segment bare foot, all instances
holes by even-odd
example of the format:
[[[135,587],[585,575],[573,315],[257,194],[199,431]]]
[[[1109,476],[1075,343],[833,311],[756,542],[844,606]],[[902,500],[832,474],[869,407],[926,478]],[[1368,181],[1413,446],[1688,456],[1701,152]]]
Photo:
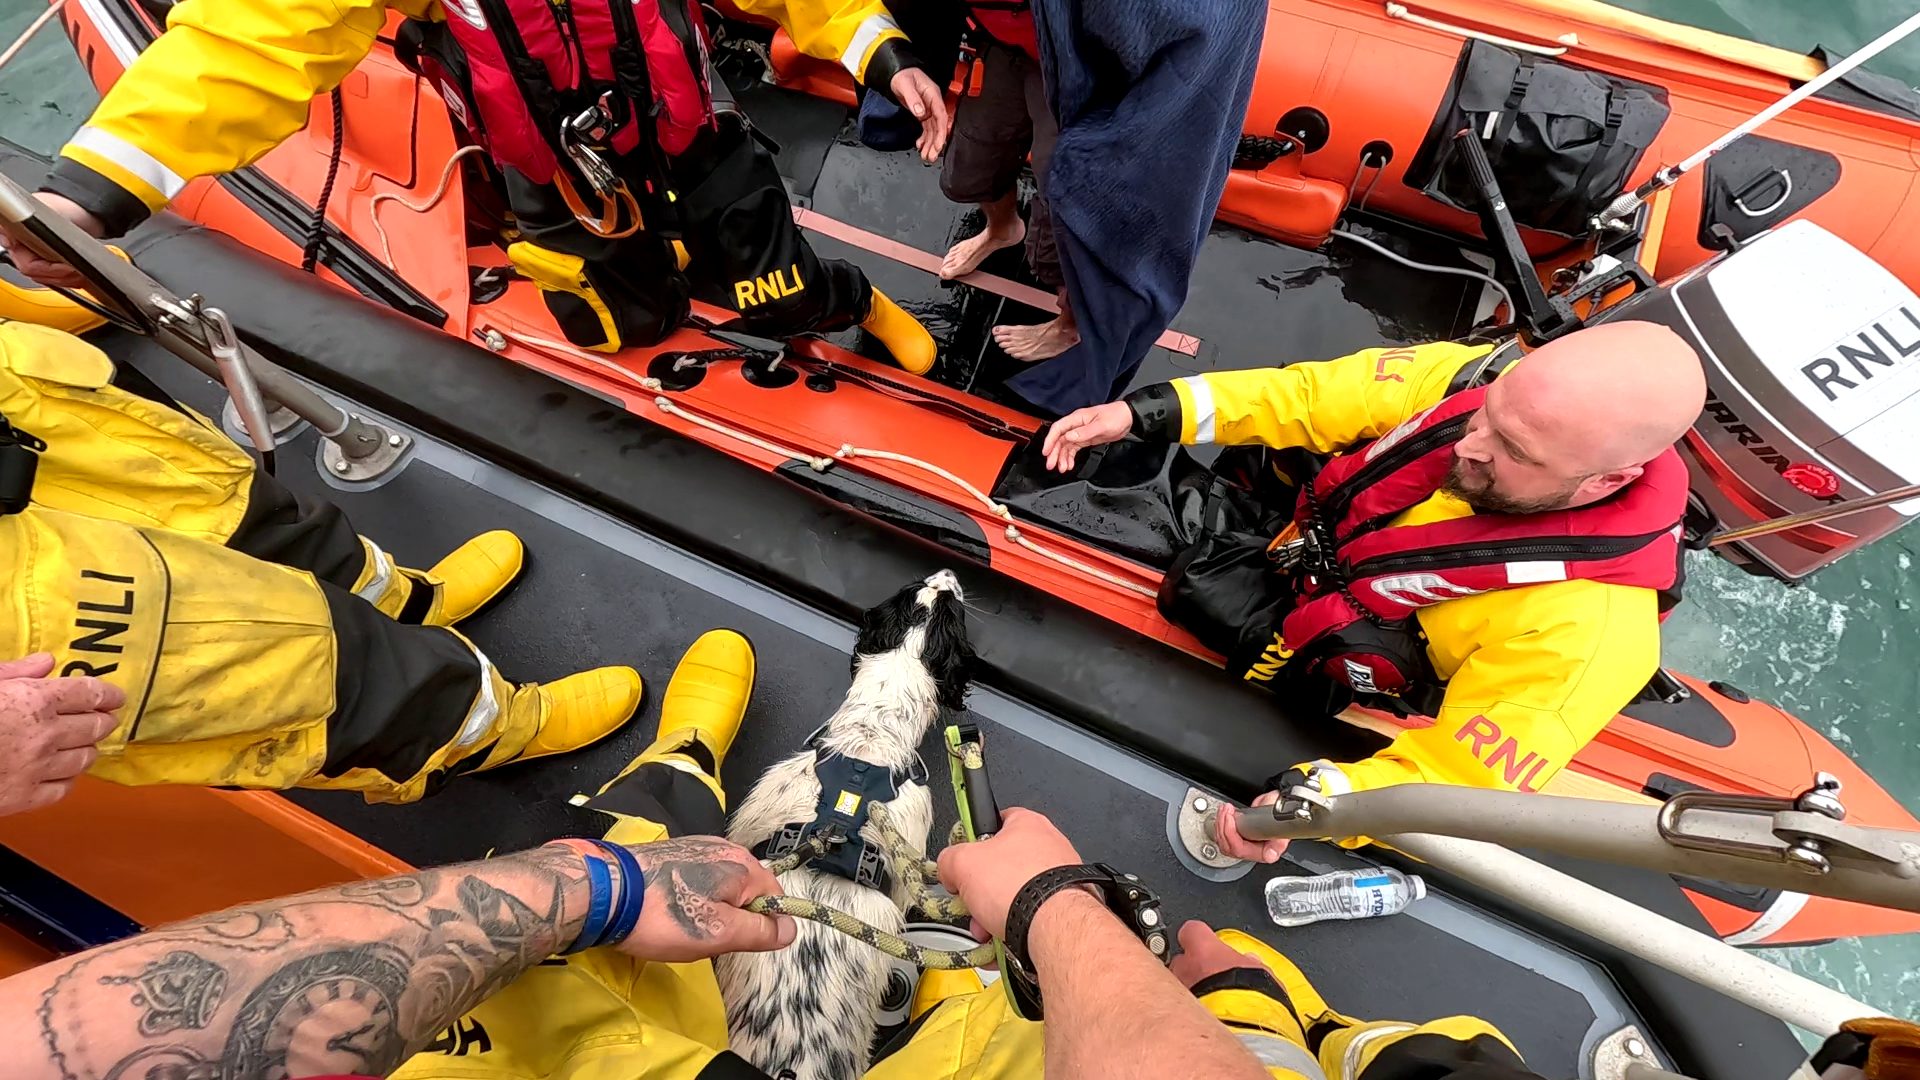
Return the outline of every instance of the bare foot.
[[[993,331],[995,342],[1011,357],[1029,363],[1045,360],[1059,355],[1081,341],[1076,325],[1068,318],[1058,317],[1046,323],[1034,325],[1006,325],[995,327]]]
[[[940,275],[943,280],[951,280],[975,271],[987,257],[997,251],[1020,244],[1026,239],[1026,224],[1016,214],[1008,228],[996,228],[991,225],[977,235],[960,241],[953,245],[942,261]]]

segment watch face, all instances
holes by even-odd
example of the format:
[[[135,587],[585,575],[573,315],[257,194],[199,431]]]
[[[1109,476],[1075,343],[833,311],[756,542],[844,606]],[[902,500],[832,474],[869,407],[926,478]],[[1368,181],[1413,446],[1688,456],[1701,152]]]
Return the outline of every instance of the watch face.
[[[385,1075],[400,1064],[405,1048],[398,1029],[397,1006],[408,979],[406,957],[386,946],[368,946],[314,955],[287,965],[254,990],[241,1008],[227,1046],[227,1059],[246,1063],[231,1080],[286,1080],[294,1075],[337,1074]]]

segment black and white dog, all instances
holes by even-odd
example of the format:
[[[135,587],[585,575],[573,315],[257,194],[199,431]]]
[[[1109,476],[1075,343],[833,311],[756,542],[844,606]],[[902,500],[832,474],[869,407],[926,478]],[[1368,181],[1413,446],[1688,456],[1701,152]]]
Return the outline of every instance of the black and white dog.
[[[971,659],[959,582],[949,570],[908,586],[864,615],[852,664],[852,682],[844,702],[805,749],[768,769],[734,813],[728,838],[752,850],[792,823],[813,821],[823,801],[818,767],[844,768],[849,760],[868,763],[897,781],[897,796],[887,803],[896,829],[923,853],[933,817],[930,792],[919,779],[905,779],[917,761],[917,748],[944,709],[963,708]],[[770,1075],[805,1080],[850,1080],[865,1072],[890,969],[887,957],[863,942],[816,923],[800,921],[796,941],[784,951],[723,956],[714,965],[727,1010],[731,1049]],[[805,865],[780,876],[784,892],[837,908],[892,934],[901,932],[908,895],[901,879],[912,868],[892,868],[892,893]],[[879,846],[878,831],[868,822],[861,836]]]

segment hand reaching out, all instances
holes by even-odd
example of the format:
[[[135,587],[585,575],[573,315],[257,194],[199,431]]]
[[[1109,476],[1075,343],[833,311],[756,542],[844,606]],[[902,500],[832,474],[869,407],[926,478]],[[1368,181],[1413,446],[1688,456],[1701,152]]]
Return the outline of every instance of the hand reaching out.
[[[1081,449],[1113,443],[1126,437],[1131,430],[1133,419],[1132,409],[1124,402],[1112,402],[1107,404],[1080,409],[1055,422],[1050,428],[1042,448],[1049,469],[1063,473],[1071,471]]]
[[[121,689],[94,677],[49,678],[55,662],[51,655],[43,653],[0,664],[0,816],[49,806],[67,795],[78,777],[96,761],[95,744],[113,731],[118,722],[111,712],[125,703]]]
[[[922,133],[915,145],[923,161],[930,164],[938,160],[946,144],[951,122],[943,91],[926,72],[916,67],[902,69],[889,84],[893,95],[922,125]]]

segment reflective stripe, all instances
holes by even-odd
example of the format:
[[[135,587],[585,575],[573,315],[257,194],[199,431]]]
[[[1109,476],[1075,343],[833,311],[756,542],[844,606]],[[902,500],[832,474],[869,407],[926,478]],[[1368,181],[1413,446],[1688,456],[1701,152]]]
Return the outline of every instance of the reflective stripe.
[[[1263,1065],[1291,1070],[1307,1080],[1326,1080],[1318,1062],[1304,1047],[1276,1035],[1252,1032],[1236,1032],[1238,1039]]]
[[[489,658],[470,643],[466,643],[481,665],[480,689],[453,745],[459,749],[467,749],[477,744],[492,731],[500,714],[500,705],[495,695],[494,685],[497,674]]]
[[[1377,1040],[1415,1030],[1417,1026],[1410,1023],[1388,1023],[1355,1034],[1346,1048],[1342,1063],[1342,1075],[1338,1080],[1356,1080],[1360,1072],[1363,1053],[1366,1047]]]
[[[1510,585],[1518,585],[1562,581],[1567,580],[1567,569],[1564,561],[1521,561],[1506,563],[1507,579]]]
[[[376,605],[383,599],[395,576],[395,566],[391,558],[371,540],[361,537],[362,542],[368,550],[373,572],[372,578],[364,585],[355,591],[354,595]]]
[[[90,125],[80,129],[69,141],[70,145],[83,149],[99,156],[138,178],[170,200],[179,194],[187,182],[165,165],[144,151],[116,135]]]
[[[1784,928],[1800,913],[1808,901],[1808,895],[1799,892],[1783,891],[1753,923],[1746,928],[1721,938],[1728,944],[1739,946],[1760,944]]]
[[[124,70],[139,56],[141,49],[125,32],[107,9],[105,0],[78,0],[79,5],[86,16],[88,23],[105,42]]]
[[[841,59],[842,64],[858,81],[862,76],[867,56],[882,35],[888,31],[898,32],[899,28],[893,18],[887,15],[875,14],[864,20],[852,36]]]
[[[1215,420],[1216,412],[1213,395],[1209,384],[1203,376],[1193,376],[1182,380],[1188,387],[1192,400],[1194,413],[1192,426],[1195,434],[1193,441],[1194,445],[1212,444],[1216,438]]]

